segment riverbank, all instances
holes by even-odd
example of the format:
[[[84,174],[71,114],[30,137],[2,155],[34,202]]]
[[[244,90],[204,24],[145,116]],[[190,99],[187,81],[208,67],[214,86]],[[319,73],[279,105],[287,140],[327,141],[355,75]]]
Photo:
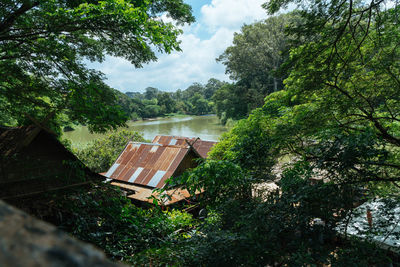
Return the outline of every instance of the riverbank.
[[[128,127],[125,129],[136,131],[143,135],[144,139],[151,140],[157,135],[171,135],[193,137],[199,137],[204,140],[217,141],[222,133],[226,132],[229,128],[220,124],[217,115],[197,116],[184,115],[180,114],[175,116],[161,118],[154,120],[150,120],[128,121],[127,123]],[[74,131],[66,132],[63,133],[63,138],[69,140],[75,148],[85,146],[91,141],[96,139],[105,137],[105,134],[90,133],[86,126],[77,126]]]
[[[139,120],[146,121],[151,121],[158,120],[166,118],[171,118],[178,117],[176,118],[188,117],[199,116],[197,117],[208,116],[214,116],[217,114],[213,114],[195,115],[186,114],[176,113],[170,113],[168,114],[164,114],[166,115],[152,118],[141,118],[137,120],[129,120],[132,121],[141,121]]]

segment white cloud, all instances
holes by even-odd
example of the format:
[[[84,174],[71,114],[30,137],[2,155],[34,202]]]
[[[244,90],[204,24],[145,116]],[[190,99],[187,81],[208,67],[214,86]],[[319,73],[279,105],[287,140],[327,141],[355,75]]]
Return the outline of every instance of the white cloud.
[[[245,23],[251,23],[257,20],[266,19],[266,11],[260,7],[266,0],[212,0],[211,4],[205,5],[201,8],[202,18],[202,22],[209,27],[210,30],[212,31],[219,27],[222,27],[232,29],[237,29]]]
[[[121,58],[109,57],[104,63],[92,65],[104,73],[108,79],[106,82],[111,86],[123,92],[130,91],[143,91],[146,87],[151,86],[166,91],[174,91],[178,89],[185,89],[195,82],[205,83],[211,78],[215,78],[227,81],[230,79],[225,74],[225,67],[221,64],[214,61],[232,42],[234,32],[239,31],[241,26],[245,23],[250,23],[267,17],[266,12],[261,8],[261,4],[266,0],[212,0],[209,4],[205,5],[201,8],[201,16],[195,24],[182,27],[184,34],[180,36],[182,52],[174,52],[170,54],[158,54],[158,61],[146,65],[141,69],[136,69],[127,61]],[[171,21],[166,17],[162,15],[160,19],[166,21]]]
[[[160,54],[157,62],[153,62],[145,66],[141,69],[136,69],[126,60],[119,58],[111,57],[107,58],[106,63],[99,66],[99,70],[106,74],[108,79],[107,83],[111,86],[121,91],[141,91],[147,87],[152,86],[167,91],[174,91],[178,89],[185,89],[194,82],[206,83],[212,77],[223,80],[228,79],[224,72],[224,66],[215,62],[215,58],[219,56],[232,41],[233,31],[222,28],[217,31],[209,40],[203,40],[191,33],[182,35],[181,38],[181,47],[184,52],[175,52],[171,54]]]

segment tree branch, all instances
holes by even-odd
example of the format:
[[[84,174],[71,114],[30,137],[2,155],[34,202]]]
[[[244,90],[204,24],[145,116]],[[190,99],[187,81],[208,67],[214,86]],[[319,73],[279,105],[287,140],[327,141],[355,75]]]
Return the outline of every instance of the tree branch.
[[[36,1],[32,3],[29,1],[24,1],[24,2],[19,9],[18,9],[2,22],[0,24],[0,33],[2,33],[8,30],[14,23],[17,18],[24,14],[28,11],[34,7],[39,5],[39,1]]]

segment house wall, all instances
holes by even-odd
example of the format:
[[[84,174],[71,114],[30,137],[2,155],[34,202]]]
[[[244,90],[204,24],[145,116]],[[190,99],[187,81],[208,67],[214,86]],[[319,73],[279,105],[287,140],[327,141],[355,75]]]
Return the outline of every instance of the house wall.
[[[186,170],[191,168],[195,168],[199,164],[195,161],[200,158],[191,150],[189,152],[184,158],[176,170],[173,175],[173,177],[177,177],[183,174]]]

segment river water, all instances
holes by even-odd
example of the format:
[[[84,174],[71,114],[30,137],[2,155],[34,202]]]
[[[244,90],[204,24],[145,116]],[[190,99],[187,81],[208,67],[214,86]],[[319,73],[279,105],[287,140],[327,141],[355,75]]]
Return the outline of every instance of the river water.
[[[229,129],[219,124],[218,116],[212,115],[206,116],[182,116],[167,118],[163,118],[155,120],[128,122],[128,129],[141,133],[145,139],[152,140],[157,135],[172,135],[190,137],[199,137],[204,140],[217,141],[221,134],[227,131]],[[63,137],[71,141],[74,146],[83,146],[92,140],[106,136],[103,134],[93,134],[88,131],[87,127],[82,126],[77,128],[73,131],[64,133]]]

